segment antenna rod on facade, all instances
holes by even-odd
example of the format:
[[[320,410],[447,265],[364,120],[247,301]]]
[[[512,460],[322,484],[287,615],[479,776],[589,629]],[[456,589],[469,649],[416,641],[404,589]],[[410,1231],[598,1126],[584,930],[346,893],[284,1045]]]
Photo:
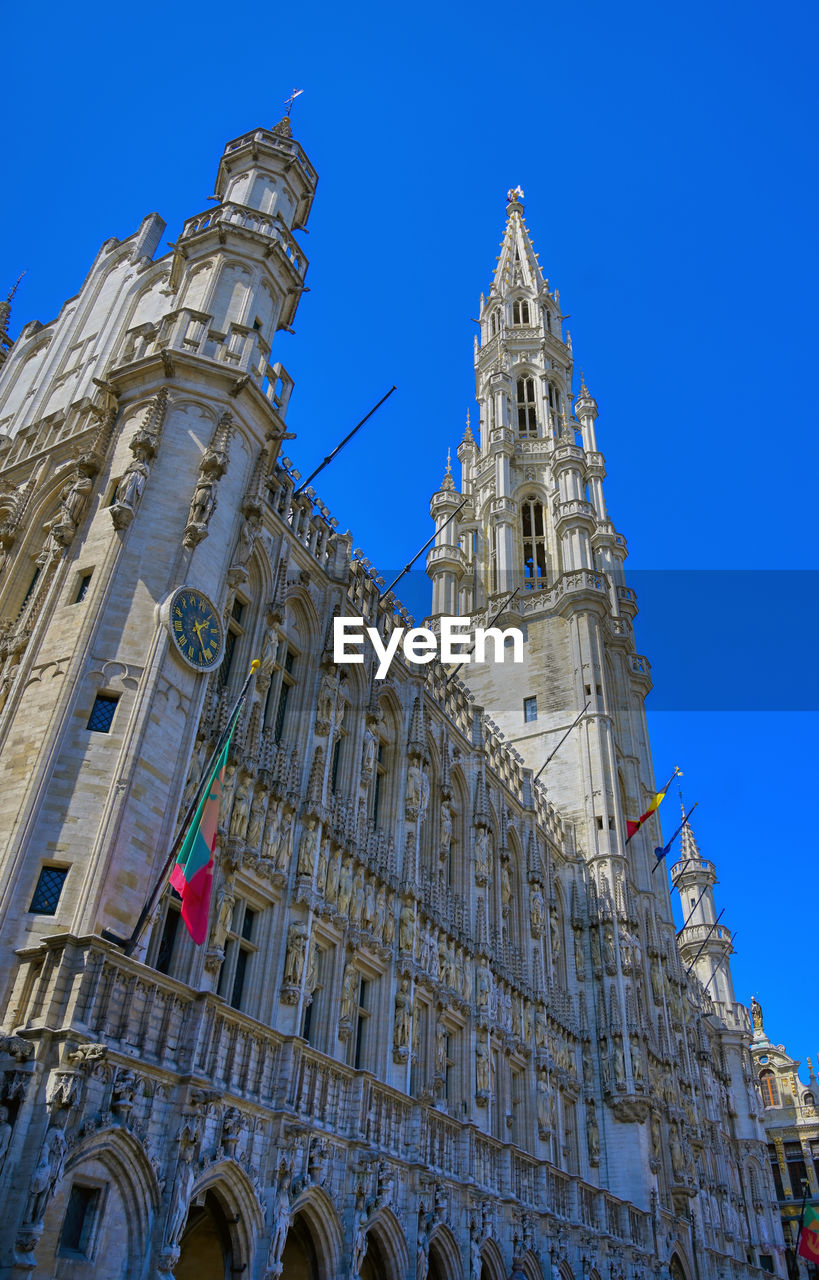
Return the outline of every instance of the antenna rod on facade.
[[[723,914],[725,909],[723,908],[712,925],[710,927],[704,939],[700,948],[686,971],[686,976],[691,973],[694,965],[704,949],[707,942],[714,930],[717,926]]]
[[[368,413],[349,433],[331,453],[326,456],[322,462],[294,491],[294,496],[300,494],[312,481],[333,459],[386,400],[397,388],[394,384],[390,389]]]
[[[415,562],[432,543],[438,535],[459,513],[466,504],[467,499],[463,499],[459,506],[450,515],[405,566],[393,581],[379,593],[379,600],[387,595],[397,584],[401,579],[409,570]]]
[[[536,782],[540,775],[545,769],[557,753],[573,729],[585,713],[590,705],[588,700],[584,707],[566,731],[557,745],[533,778],[533,784]]]
[[[202,773],[193,798],[184,817],[162,870],[138,918],[130,938],[123,944],[126,957],[132,955],[146,924],[155,910],[173,865],[180,850],[203,797],[205,789],[210,783],[214,769],[237,720],[250,683],[261,664],[258,659],[254,659],[247,677],[215,747]]]
[[[726,952],[721,958],[719,962],[713,971],[711,976],[703,989],[703,995],[707,992],[709,986],[724,963],[728,953]],[[731,944],[733,944],[737,931],[731,935]]]
[[[512,600],[521,588],[516,587],[493,616],[487,627],[492,627],[497,620],[508,607]],[[449,682],[462,668],[473,651],[475,646],[473,644],[462,662],[446,677],[445,684]]]
[[[680,930],[677,932],[676,937],[679,937],[680,935],[687,926],[708,888],[708,884],[706,884],[693,906],[689,914],[686,918]],[[679,864],[675,864],[676,868]],[[685,861],[692,861],[689,859]]]

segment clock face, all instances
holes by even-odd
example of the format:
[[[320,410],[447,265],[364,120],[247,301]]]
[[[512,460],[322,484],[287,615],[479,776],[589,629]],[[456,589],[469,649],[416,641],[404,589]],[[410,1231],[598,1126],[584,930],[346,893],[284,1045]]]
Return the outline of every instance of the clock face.
[[[210,670],[219,664],[223,652],[223,630],[221,620],[215,607],[203,593],[193,588],[183,587],[176,591],[170,601],[169,620],[171,634],[178,653],[188,664],[198,670]]]

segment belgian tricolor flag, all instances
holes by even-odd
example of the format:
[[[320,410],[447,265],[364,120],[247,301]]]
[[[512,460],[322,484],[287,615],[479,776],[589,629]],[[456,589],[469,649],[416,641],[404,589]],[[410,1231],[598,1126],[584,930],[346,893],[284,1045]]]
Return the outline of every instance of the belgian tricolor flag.
[[[635,821],[627,820],[627,838],[625,843],[627,844],[633,836],[648,819],[655,813],[665,796],[675,777],[681,774],[681,770],[675,766],[675,770],[662,790],[656,793],[646,811]]]

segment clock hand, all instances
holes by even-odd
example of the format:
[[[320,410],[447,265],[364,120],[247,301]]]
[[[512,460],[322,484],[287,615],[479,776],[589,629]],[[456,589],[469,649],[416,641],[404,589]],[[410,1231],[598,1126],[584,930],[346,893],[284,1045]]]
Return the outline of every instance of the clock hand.
[[[200,646],[204,647],[201,634],[202,624],[195,622],[193,624],[193,628],[195,631],[199,640]]]

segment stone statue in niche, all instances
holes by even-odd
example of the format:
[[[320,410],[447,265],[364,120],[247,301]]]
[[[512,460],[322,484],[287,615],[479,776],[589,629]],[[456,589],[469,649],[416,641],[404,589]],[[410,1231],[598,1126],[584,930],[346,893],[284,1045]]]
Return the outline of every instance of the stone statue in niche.
[[[541,1137],[548,1137],[550,1130],[550,1122],[549,1085],[546,1072],[542,1069],[538,1074],[536,1104],[539,1133]]]
[[[339,877],[337,904],[338,910],[342,917],[346,917],[349,911],[353,888],[352,862],[348,856],[342,859]]]
[[[411,997],[409,993],[409,980],[404,977],[396,994],[395,1003],[394,1030],[394,1052],[398,1060],[405,1060],[409,1049],[411,1033]]]
[[[403,952],[412,952],[414,948],[415,934],[415,911],[412,902],[404,902],[401,907],[399,923],[399,949]]]
[[[350,960],[345,969],[342,984],[341,1007],[341,1017],[347,1021],[351,1021],[357,1009],[360,979],[360,973]]]
[[[482,885],[486,883],[489,875],[489,834],[486,828],[477,828],[475,839],[475,876],[477,884]]]
[[[444,800],[441,807],[440,816],[440,831],[439,854],[442,861],[446,862],[449,856],[453,833],[453,818],[451,805],[448,800]]]
[[[490,1072],[489,1049],[486,1039],[482,1037],[478,1041],[476,1047],[476,1088],[479,1094],[488,1095],[490,1090]]]
[[[296,922],[290,925],[288,932],[283,981],[286,986],[294,987],[300,984],[304,970],[307,941],[307,926],[302,922]]]
[[[221,889],[217,901],[216,916],[211,935],[211,947],[223,952],[228,934],[231,928],[235,903],[232,880],[227,880]]]
[[[341,850],[337,849],[329,858],[326,881],[325,896],[327,902],[334,905],[337,901],[339,890],[339,883],[341,871]]]
[[[231,837],[241,840],[245,839],[248,827],[250,804],[250,791],[251,781],[248,775],[242,774],[239,779],[233,802],[233,806],[230,823],[229,833]]]
[[[293,818],[292,810],[285,810],[282,816],[277,840],[274,863],[276,870],[285,871],[290,853]]]
[[[536,883],[530,887],[530,925],[533,936],[538,937],[542,936],[545,922],[545,905],[540,886]]]
[[[590,1102],[587,1108],[587,1143],[589,1163],[592,1167],[598,1166],[600,1158],[600,1146],[599,1131],[594,1104]]]
[[[67,1150],[67,1144],[64,1131],[64,1120],[58,1116],[53,1126],[47,1130],[38,1160],[30,1179],[26,1221],[32,1223],[40,1223],[63,1175]]]
[[[12,1134],[12,1126],[8,1120],[9,1113],[7,1107],[0,1105],[0,1173],[2,1171]]]
[[[246,841],[249,848],[256,851],[260,844],[265,817],[266,803],[266,790],[260,786],[255,791],[250,811]]]
[[[110,510],[112,521],[116,529],[123,529],[128,527],[133,519],[150,475],[150,466],[147,457],[137,456],[129,465],[118,483]]]
[[[313,820],[308,820],[303,830],[299,841],[297,867],[297,874],[312,879],[315,867],[316,849],[319,838],[317,829]]]

